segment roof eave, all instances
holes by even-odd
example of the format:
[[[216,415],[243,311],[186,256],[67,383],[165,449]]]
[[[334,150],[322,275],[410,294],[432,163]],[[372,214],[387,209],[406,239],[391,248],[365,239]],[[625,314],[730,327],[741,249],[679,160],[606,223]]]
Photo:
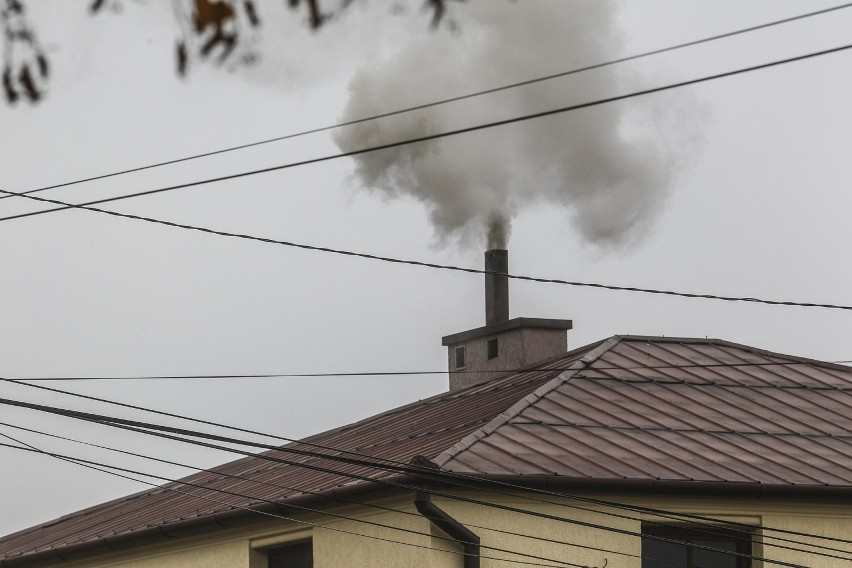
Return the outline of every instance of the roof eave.
[[[23,554],[16,557],[0,558],[0,568],[31,568],[63,562],[76,561],[100,555],[138,548],[149,545],[162,544],[178,538],[186,538],[205,534],[212,530],[222,530],[255,524],[270,519],[259,515],[270,513],[281,514],[284,510],[288,515],[293,513],[292,505],[330,501],[356,494],[384,491],[386,486],[375,483],[357,483],[349,485],[336,487],[318,493],[297,495],[275,503],[264,503],[250,509],[238,508],[167,524],[154,526],[126,533],[106,536],[84,542]]]
[[[511,489],[510,485],[564,493],[567,497],[573,492],[602,491],[627,494],[655,495],[724,496],[739,498],[764,499],[781,498],[824,498],[852,500],[852,485],[846,486],[792,484],[769,484],[754,482],[708,481],[648,479],[620,479],[580,478],[556,475],[535,474],[531,475],[487,475],[465,474],[466,479],[473,484],[479,484],[484,489],[502,486],[506,489]]]
[[[562,492],[567,496],[577,492],[602,491],[610,493],[641,495],[673,495],[722,496],[753,499],[792,498],[812,498],[852,501],[852,486],[774,485],[745,482],[712,482],[684,480],[575,478],[556,475],[498,475],[464,474],[469,488],[494,489],[500,487],[517,490],[517,486],[534,489]],[[118,535],[113,535],[81,543],[40,551],[0,560],[0,568],[32,568],[60,562],[69,562],[107,554],[204,534],[211,530],[221,530],[249,525],[261,521],[257,514],[293,509],[287,506],[311,502],[331,501],[356,494],[375,492],[387,493],[387,486],[371,483],[359,483],[330,489],[319,494],[306,494],[289,498],[276,504],[264,504],[250,510],[237,509]],[[392,476],[395,483],[423,483],[422,479],[409,475]]]

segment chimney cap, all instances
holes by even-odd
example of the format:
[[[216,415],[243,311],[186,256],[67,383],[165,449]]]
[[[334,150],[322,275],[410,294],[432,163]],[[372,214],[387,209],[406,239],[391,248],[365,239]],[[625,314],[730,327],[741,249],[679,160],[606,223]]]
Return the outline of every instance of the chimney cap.
[[[535,318],[521,318],[502,321],[489,325],[446,336],[442,338],[442,346],[449,346],[486,336],[501,333],[515,329],[523,328],[542,329],[554,329],[569,330],[573,328],[573,324],[572,320]]]

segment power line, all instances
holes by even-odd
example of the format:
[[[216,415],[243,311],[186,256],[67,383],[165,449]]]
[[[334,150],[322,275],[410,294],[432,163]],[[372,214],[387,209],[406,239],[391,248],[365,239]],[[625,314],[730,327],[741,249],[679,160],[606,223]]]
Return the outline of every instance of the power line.
[[[315,496],[328,498],[340,503],[357,505],[402,515],[422,518],[421,514],[372,503],[361,502],[336,495],[325,496],[318,492],[245,477],[217,471],[217,475],[258,485],[270,486],[290,491],[294,491]],[[0,426],[4,426],[37,434],[131,456],[202,472],[211,472],[212,470],[154,457],[129,451],[97,444],[7,423],[0,422]],[[595,551],[632,557],[641,558],[641,556],[615,550],[601,548],[548,538],[536,535],[524,534],[466,522],[465,526],[475,529],[480,529],[510,536],[515,536],[565,546],[574,546]],[[323,514],[325,511],[298,506],[287,505],[300,509]],[[26,446],[35,447],[0,432],[0,435]],[[680,563],[657,559],[653,560],[676,565]]]
[[[57,204],[62,207],[0,218],[3,221],[69,209],[83,209],[109,215],[223,236],[251,240],[321,252],[338,254],[381,261],[440,269],[489,275],[489,271],[439,264],[422,262],[329,248],[217,230],[102,209],[90,206],[98,204],[236,178],[340,158],[445,137],[557,114],[694,84],[839,52],[852,48],[852,43],[842,46],[776,61],[700,78],[599,100],[466,128],[361,149],[268,168],[142,192],[76,204],[3,190],[0,193],[42,202]],[[752,297],[742,297],[689,293],[667,290],[599,284],[515,275],[506,275],[511,279],[613,290],[716,300],[831,309],[852,310],[852,306],[822,303],[771,300]]]
[[[422,376],[454,374],[491,374],[498,372],[509,374],[542,371],[553,371],[558,372],[574,370],[570,367],[527,367],[501,370],[489,370],[389,371],[286,373],[230,374],[114,375],[96,376],[50,376],[18,377],[16,381],[37,382],[111,381],[192,380],[259,379],[284,378],[332,378],[365,377]],[[593,372],[600,371],[648,370],[661,369],[671,370],[688,369],[744,368],[755,367],[787,367],[813,365],[818,366],[822,363],[841,364],[852,362],[848,360],[838,361],[764,362],[732,363],[686,364],[598,367],[591,367],[584,370]],[[841,387],[824,387],[831,390],[848,390]],[[807,387],[818,390],[822,387]],[[774,384],[773,388],[784,388]]]
[[[451,103],[530,85],[611,66],[698,45],[732,37],[841,10],[852,6],[852,2],[740,29],[699,39],[681,43],[599,63],[479,91],[365,117],[267,139],[151,164],[34,189],[20,193],[25,195],[109,178],[225,153],[345,127]],[[12,195],[0,196],[0,200],[14,196]]]
[[[363,453],[285,437],[186,416],[102,398],[44,386],[26,383],[10,379],[0,379],[2,381],[36,389],[131,409],[226,429],[271,438],[285,442],[296,443],[306,447],[349,455],[368,460],[375,464],[376,460],[396,466],[395,471],[411,471],[417,468],[408,463],[390,459],[371,456]],[[650,513],[663,517],[678,518],[687,517],[692,521],[699,520],[708,524],[719,524],[721,520],[697,515],[687,515],[664,510],[645,507],[628,506],[620,503],[599,499],[588,498],[556,491],[550,491],[520,486],[505,482],[487,480],[490,484],[504,488],[517,489],[548,496],[565,498],[587,503],[635,512]],[[814,538],[852,544],[850,541],[764,526],[762,530],[796,536]],[[482,483],[481,478],[453,472],[442,472],[443,478],[459,479]],[[837,552],[849,552],[843,550],[819,545],[808,545]],[[802,544],[794,540],[771,536],[766,538]],[[736,524],[749,530],[753,530],[753,526],[726,521],[727,524]],[[553,504],[549,501],[526,497],[530,500]],[[316,453],[317,456],[327,456],[327,454]],[[426,473],[435,474],[431,469]],[[574,506],[563,505],[572,508],[579,508]]]
[[[42,386],[19,382],[14,380],[4,379],[9,382],[39,389],[140,410],[220,427],[246,432],[290,442],[297,442],[302,445],[369,459],[372,467],[380,467],[375,460],[402,466],[394,471],[410,471],[412,465],[384,458],[377,458],[360,453],[308,442],[300,442],[287,438],[191,418],[100,398]],[[632,506],[596,499],[586,498],[564,493],[527,488],[506,483],[490,480],[490,484],[551,496],[556,496],[598,505],[637,512],[650,513],[665,518],[681,520],[685,517],[692,521],[699,521],[716,526],[721,520],[693,515],[686,515],[663,510]],[[768,527],[763,527],[764,532],[769,531],[800,536],[845,542],[841,539],[834,539],[811,534]],[[808,544],[785,538],[767,535],[763,537],[775,540],[800,544],[846,554],[850,551],[825,546]],[[442,482],[446,482],[446,476],[455,479],[467,479],[481,483],[481,479],[450,472],[442,472]],[[585,510],[587,509],[544,500],[524,497],[531,500]],[[754,529],[749,525],[738,523],[738,525],[746,528],[746,533]],[[321,459],[328,454],[310,453]],[[598,512],[602,514],[617,515]]]
[[[61,209],[46,210],[47,212],[68,209],[82,209],[116,217],[129,219],[225,237],[235,238],[283,246],[316,252],[321,252],[396,264],[417,266],[427,268],[486,275],[491,274],[499,275],[516,280],[599,289],[681,297],[687,298],[801,307],[846,310],[852,310],[852,306],[822,303],[772,300],[753,297],[743,297],[681,292],[669,290],[623,286],[535,277],[513,274],[504,274],[480,269],[433,263],[364,253],[342,249],[337,249],[225,231],[107,210],[82,204],[71,204],[58,200],[22,194],[0,189],[0,193],[18,196],[33,200],[64,205]],[[847,47],[852,48],[852,43]]]
[[[411,466],[397,467],[365,461],[271,445],[153,424],[89,413],[0,398],[0,404],[23,407],[136,432],[256,458],[319,472],[345,476],[349,478],[406,490],[421,490],[421,488],[380,478],[374,478],[352,472],[346,472],[303,462],[297,462],[265,454],[257,454],[196,439],[210,440],[281,452],[289,452],[301,455],[310,455],[316,458],[391,472],[404,473],[429,480],[429,476],[424,476],[424,471],[433,476],[433,481],[445,483],[448,479],[459,477],[448,472],[441,472],[424,468],[416,468]],[[661,537],[548,514],[432,490],[431,494],[471,503],[602,530],[633,536],[642,536],[656,540],[671,541]],[[775,560],[753,557],[766,562],[789,566],[797,565]],[[468,487],[456,481],[450,481],[453,485]],[[803,552],[822,555],[826,554],[794,549]],[[512,486],[516,489],[527,491],[526,487]],[[746,555],[725,551],[725,553],[740,556]],[[612,513],[600,513],[612,516],[620,516]],[[791,548],[781,545],[770,545],[782,548]],[[820,535],[808,535],[820,539]],[[519,496],[509,493],[503,493],[515,497]],[[569,508],[583,509],[575,506]],[[840,558],[833,555],[826,556]]]
[[[193,470],[209,473],[258,485],[262,485],[324,497],[321,493],[300,488],[299,489],[283,485],[188,465],[147,455],[87,442],[16,425],[0,422],[0,426],[4,426],[88,446]],[[781,545],[768,543],[766,539],[777,540],[852,555],[851,551],[807,543],[778,537],[762,536],[761,541],[767,546],[845,560],[852,560],[852,557],[845,557]],[[562,541],[508,531],[480,525],[465,523],[468,527],[490,531],[513,536],[518,536],[563,545],[580,547],[598,551],[636,557],[641,556]],[[670,528],[683,526],[679,524],[673,524],[623,515],[612,514],[581,507],[574,507],[582,511],[653,524]],[[407,515],[419,517],[419,514],[378,505],[332,496],[333,500],[344,503],[357,505]],[[752,542],[756,536],[753,532],[756,527],[747,524],[748,530],[727,529],[728,531],[746,535],[737,539]],[[657,510],[652,513],[659,517],[682,521],[683,515],[674,515],[667,512]],[[718,532],[698,528],[696,524],[692,529],[694,532],[717,536],[721,536]],[[327,514],[323,511],[301,506],[293,505],[292,508],[323,514]],[[0,434],[20,444],[31,446],[0,432]],[[549,504],[558,504],[552,502],[542,501]],[[666,562],[660,559],[652,559],[657,561]],[[714,529],[719,527],[714,523]]]
[[[22,447],[0,442],[0,447],[4,447],[36,453],[82,465],[107,473],[114,473],[102,468],[107,468],[121,472],[157,479],[164,482],[247,499],[278,507],[311,510],[306,508],[290,504],[286,504],[259,497],[228,490],[210,487],[185,480],[177,480],[159,475],[102,463],[47,451],[32,447]],[[437,549],[433,547],[365,534],[302,520],[258,509],[209,498],[198,494],[181,491],[174,488],[149,482],[124,475],[119,476],[154,487],[183,494],[193,498],[209,501],[234,509],[239,509],[250,513],[264,515],[316,528],[374,540],[431,550],[439,550],[446,553],[465,556],[469,553],[450,550]],[[569,566],[577,568],[589,568],[588,566],[480,544],[481,548],[502,552],[518,556],[553,562],[558,564],[545,564],[483,556],[481,558],[509,563],[554,568],[558,566]],[[357,518],[320,511],[315,511],[321,514],[415,535],[426,536],[452,542],[459,542],[452,538]]]
[[[59,389],[7,379],[0,379],[6,382],[55,393],[188,421],[192,422],[265,437],[326,451],[335,452],[369,460],[377,468],[378,461],[395,466],[394,471],[423,471],[433,476],[435,470],[419,468],[411,464],[390,459],[372,456],[363,453],[256,431],[153,409]],[[631,506],[606,500],[578,496],[562,492],[537,489],[494,480],[485,480],[491,485],[503,488],[514,489],[554,497],[565,498],[591,504],[636,512],[647,513],[674,519],[687,518],[691,521],[698,521],[710,525],[718,525],[722,520],[696,515],[692,515],[645,507]],[[764,526],[762,530],[789,535],[852,544],[850,540],[832,538],[807,533]],[[453,472],[441,471],[443,482],[447,479],[463,480],[481,484],[484,480],[477,477]],[[576,509],[588,510],[579,507],[528,497],[524,499]],[[764,538],[799,544],[806,544],[781,537],[764,535]],[[836,552],[851,553],[845,550],[819,545],[807,544],[810,546]],[[750,525],[728,521],[723,521],[729,525],[735,525],[746,528],[746,532],[754,528]],[[303,455],[313,455],[321,459],[329,455],[316,452],[297,452]],[[464,487],[471,488],[456,481],[455,483]],[[282,451],[289,450],[270,445]]]
[[[852,48],[852,43],[841,46],[697,78],[595,100],[587,102],[486,123],[397,141],[284,164],[155,189],[74,204],[37,197],[23,193],[0,190],[7,195],[62,205],[61,207],[13,215],[0,218],[2,222],[76,208],[104,212],[90,206],[156,194],[218,182],[231,180],[335,160],[439,139],[538,119],[675,89],[770,68],[845,51]]]
[[[193,487],[217,493],[239,497],[285,508],[291,505],[232,491],[215,488],[182,480],[177,480],[157,475],[46,451],[0,443],[0,447],[32,452],[84,465],[88,465],[93,469],[110,473],[106,468],[161,480],[171,484]],[[420,545],[338,529],[272,513],[209,498],[197,494],[180,491],[168,486],[158,485],[124,475],[119,476],[164,490],[173,491],[192,497],[220,504],[232,509],[237,509],[252,513],[257,513],[323,529],[331,530],[355,536],[360,536],[382,541],[432,550],[438,550],[431,547]],[[796,568],[808,568],[807,566],[764,558],[750,554],[736,552],[697,543],[679,540],[645,533],[607,527],[601,527],[616,532],[656,540],[672,544],[688,546],[712,552]],[[683,563],[598,548],[570,542],[569,546],[617,554],[682,566]],[[535,558],[581,568],[589,567],[562,561],[479,544],[483,548],[504,552],[515,555]],[[436,536],[431,533],[423,533],[414,530],[342,516],[342,518],[409,533],[427,536]],[[500,560],[507,563],[541,566],[554,566],[534,563],[479,555],[482,559]],[[449,553],[466,555],[466,553],[446,550]],[[450,538],[437,536],[441,539],[458,542]],[[800,550],[807,554],[816,554],[809,551]]]
[[[189,421],[272,438],[282,441],[297,443],[305,446],[367,459],[376,468],[376,460],[398,466],[395,471],[412,471],[412,465],[385,458],[378,458],[361,453],[328,446],[255,431],[138,406],[39,385],[30,384],[10,379],[1,380],[28,387],[142,411]],[[644,507],[629,506],[619,503],[558,492],[523,487],[508,483],[489,480],[490,484],[503,488],[516,489],[534,493],[570,499],[592,504],[635,512],[650,513],[664,518],[679,519],[687,518],[691,521],[700,521],[709,525],[718,525],[721,521],[716,519]],[[771,531],[776,533],[815,538],[837,542],[852,543],[844,540],[764,526],[763,532]],[[450,472],[441,472],[444,478],[468,480],[481,484],[483,480],[472,476]],[[765,535],[761,538],[800,544],[806,544],[795,540],[774,536]],[[849,551],[820,545],[807,544],[810,546],[836,552],[849,553]],[[754,530],[753,526],[740,523],[732,523],[745,528],[747,533]],[[525,497],[531,500],[551,504],[555,504],[551,501]],[[556,503],[558,505],[576,509],[588,510],[580,507]],[[328,454],[314,453],[319,458]],[[435,474],[430,469],[428,473]],[[538,371],[548,370],[543,368]]]
[[[25,383],[10,379],[0,379],[3,381],[37,389],[160,415],[270,438],[314,448],[349,455],[368,460],[376,467],[381,467],[378,462],[399,466],[394,471],[422,471],[434,476],[434,470],[421,468],[408,463],[390,459],[371,456],[363,453],[285,437],[180,415],[139,406],[44,386]],[[449,479],[470,481],[481,484],[484,480],[494,486],[549,496],[564,498],[597,505],[635,512],[648,513],[666,518],[675,519],[687,518],[693,522],[698,522],[713,526],[723,522],[719,519],[691,514],[685,514],[653,508],[633,506],[601,499],[589,498],[561,492],[544,490],[493,480],[485,480],[473,476],[445,471],[441,471],[442,481]],[[795,536],[813,538],[842,543],[852,544],[851,540],[839,539],[802,532],[763,526],[764,534],[768,531]],[[764,535],[763,539],[769,538],[780,541],[802,544],[835,552],[852,553],[842,549],[806,543],[781,537]],[[584,510],[589,509],[524,496],[527,500]],[[725,524],[743,527],[747,532],[754,529],[751,525],[724,520]],[[316,452],[305,452],[321,459],[329,455]],[[469,488],[473,487],[456,481],[456,485]],[[289,451],[285,448],[275,447],[280,451]]]
[[[728,555],[762,561],[768,564],[774,564],[796,568],[807,568],[801,565],[749,554],[721,549],[712,546],[678,540],[661,536],[601,525],[518,508],[464,497],[421,488],[403,485],[379,479],[368,479],[374,482],[406,489],[416,489],[432,494],[499,509],[531,515],[536,517],[559,521],[621,534],[681,545],[686,545],[696,548]],[[251,500],[287,507],[288,504],[268,500],[260,497],[247,495],[181,480],[175,480],[152,474],[142,473],[116,466],[108,465],[107,467],[122,471],[140,474],[174,483],[184,484],[207,490],[240,497]],[[35,450],[51,456],[75,460],[85,463],[101,465],[96,462]],[[848,560],[837,556],[799,549],[792,549],[799,552]],[[281,460],[261,454],[254,457],[276,461]],[[238,453],[245,453],[238,450],[221,447],[221,449]],[[0,443],[0,446],[10,447],[16,449],[26,449]],[[524,556],[524,554],[500,549],[494,549]],[[409,530],[392,527],[407,532],[413,532]],[[184,440],[189,443],[197,443],[189,440]],[[360,477],[350,474],[346,474],[352,477]],[[579,565],[567,563],[572,566]]]

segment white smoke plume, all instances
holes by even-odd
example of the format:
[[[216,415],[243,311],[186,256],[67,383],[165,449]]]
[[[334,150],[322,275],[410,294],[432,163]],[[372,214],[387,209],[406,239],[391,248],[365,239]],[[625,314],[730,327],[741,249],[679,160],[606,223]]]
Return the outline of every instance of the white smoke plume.
[[[616,103],[492,129],[357,156],[356,178],[366,188],[393,197],[409,195],[425,204],[440,244],[506,246],[513,216],[527,206],[544,204],[564,208],[567,218],[587,241],[604,246],[628,244],[648,227],[672,189],[677,160],[670,132],[661,132],[672,113],[659,112],[659,103]],[[444,29],[419,37],[384,59],[359,68],[350,83],[350,97],[341,120],[352,120],[463,93],[548,74],[610,59],[621,53],[614,9],[609,1],[570,2],[565,0],[472,0],[456,7],[460,30],[452,34]],[[338,131],[334,138],[341,150],[351,150],[612,96],[628,89],[612,68],[572,76],[570,81],[554,81],[349,127]]]

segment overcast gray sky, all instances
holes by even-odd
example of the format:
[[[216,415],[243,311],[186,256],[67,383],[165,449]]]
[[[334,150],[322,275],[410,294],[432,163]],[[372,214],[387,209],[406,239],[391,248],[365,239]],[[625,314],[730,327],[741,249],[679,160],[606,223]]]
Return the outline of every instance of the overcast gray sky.
[[[469,151],[487,185],[513,176],[500,195],[513,215],[509,248],[513,274],[690,292],[852,305],[846,248],[852,240],[850,176],[852,53],[845,52],[627,102],[453,140],[451,157]],[[127,2],[124,10],[89,18],[84,1],[31,3],[30,12],[53,63],[48,99],[38,106],[0,106],[0,189],[27,190],[332,124],[347,113],[352,79],[357,104],[382,110],[431,101],[729,31],[840,3],[814,0],[620,0],[598,10],[599,0],[475,0],[453,7],[459,30],[431,30],[417,0],[405,14],[393,15],[385,2],[367,2],[315,34],[280,2],[259,2],[266,14],[259,65],[245,70],[197,66],[183,82],[173,73],[174,21],[166,6]],[[66,211],[0,223],[0,374],[4,377],[215,374],[441,370],[446,364],[441,336],[483,325],[482,277],[385,263],[218,237],[84,211]],[[109,204],[117,211],[283,240],[416,260],[480,267],[483,249],[481,229],[462,235],[430,224],[433,198],[365,187],[353,160],[345,159]],[[852,312],[695,300],[513,281],[511,315],[574,319],[569,346],[576,347],[616,334],[715,337],[823,360],[852,360]],[[447,376],[347,378],[76,382],[53,386],[292,437],[314,433],[446,390]],[[387,120],[370,133],[389,136],[499,119],[530,108],[569,105],[849,43],[852,8],[825,16],[537,86],[534,94],[484,100],[442,112],[425,111],[403,125]],[[0,533],[4,534],[145,487],[46,458],[0,448]],[[339,151],[330,133],[321,134],[43,193],[58,200],[83,201],[276,165]],[[1,421],[209,466],[231,457],[3,408]],[[189,473],[0,427],[0,431],[47,449],[174,476]],[[609,140],[599,124],[616,125],[631,141],[600,172],[574,178],[583,162],[559,153],[594,148],[593,159],[605,163]],[[580,182],[617,171],[629,181],[642,179],[653,203],[634,203],[630,182],[597,209],[595,187]],[[5,383],[0,396],[129,416],[144,416]],[[537,150],[556,150],[538,178],[514,153],[519,140],[554,141]],[[586,201],[530,190],[557,187],[556,178],[570,178]],[[0,216],[38,209],[38,205],[17,198],[0,200]],[[619,239],[599,238],[588,215],[611,230],[626,229]],[[472,184],[479,178],[456,162],[447,171]],[[525,41],[537,22],[551,22],[535,41]],[[513,168],[497,176],[488,164],[494,159]],[[505,34],[504,53],[487,46]]]

